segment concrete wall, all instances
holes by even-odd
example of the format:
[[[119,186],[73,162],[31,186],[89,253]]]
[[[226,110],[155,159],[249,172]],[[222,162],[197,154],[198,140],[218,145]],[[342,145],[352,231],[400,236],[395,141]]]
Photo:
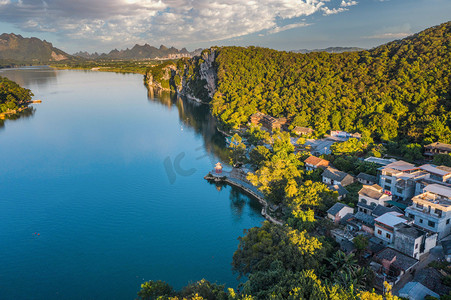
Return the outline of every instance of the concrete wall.
[[[392,243],[393,239],[393,233],[385,229],[380,227],[377,225],[375,225],[374,235],[385,242],[389,244],[390,243]],[[387,238],[387,233],[390,236],[388,237]],[[381,233],[378,232],[380,231]]]

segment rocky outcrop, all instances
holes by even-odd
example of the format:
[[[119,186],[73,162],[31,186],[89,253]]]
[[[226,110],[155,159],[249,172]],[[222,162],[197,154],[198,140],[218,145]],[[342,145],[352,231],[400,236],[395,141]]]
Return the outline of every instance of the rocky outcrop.
[[[190,59],[182,59],[175,63],[169,62],[163,65],[156,66],[150,69],[145,78],[146,83],[151,87],[162,90],[170,90],[198,102],[209,103],[216,91],[217,73],[215,65],[215,60],[217,56],[217,48],[211,48],[202,52],[200,56],[197,56]]]
[[[205,87],[208,91],[208,94],[211,99],[216,91],[216,87],[217,73],[215,68],[214,65],[216,55],[216,51],[212,49],[209,50],[211,51],[205,52],[202,55],[202,59],[205,61],[201,63],[200,67],[200,71],[201,79],[205,80],[207,82]]]

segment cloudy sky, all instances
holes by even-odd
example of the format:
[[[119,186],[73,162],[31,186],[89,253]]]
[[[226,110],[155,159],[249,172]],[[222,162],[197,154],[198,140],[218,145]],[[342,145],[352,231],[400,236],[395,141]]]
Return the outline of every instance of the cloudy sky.
[[[282,50],[322,48],[332,46],[354,46],[370,48],[392,40],[401,38],[424,29],[451,20],[451,0],[238,0],[0,0],[0,32],[21,34],[26,37],[34,36],[51,42],[57,47],[70,53],[81,50],[107,52],[114,48],[124,49],[137,43],[142,44],[174,46],[179,48],[186,47],[190,50],[217,45],[262,46]]]

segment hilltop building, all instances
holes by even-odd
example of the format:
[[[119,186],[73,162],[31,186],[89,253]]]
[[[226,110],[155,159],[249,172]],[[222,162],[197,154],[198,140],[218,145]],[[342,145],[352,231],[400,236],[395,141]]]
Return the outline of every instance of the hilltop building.
[[[260,125],[271,131],[275,130],[276,129],[282,129],[283,124],[284,126],[289,121],[285,118],[275,118],[269,115],[264,114],[259,112],[258,112],[250,116],[250,122],[255,125]]]
[[[425,150],[424,154],[431,157],[438,154],[450,154],[451,152],[451,145],[449,144],[448,144],[437,142],[424,146]]]
[[[314,132],[314,130],[310,128],[306,127],[303,127],[297,126],[291,131],[297,135],[312,135]]]

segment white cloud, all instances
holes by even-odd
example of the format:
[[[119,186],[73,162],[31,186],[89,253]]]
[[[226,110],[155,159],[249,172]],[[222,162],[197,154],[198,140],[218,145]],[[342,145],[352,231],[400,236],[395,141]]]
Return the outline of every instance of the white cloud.
[[[398,33],[388,33],[376,34],[371,36],[367,36],[364,38],[373,39],[393,39],[404,38],[410,35],[412,35],[412,33],[408,32],[400,32]]]
[[[353,6],[358,4],[358,2],[353,0],[348,1],[342,0],[341,4],[339,5],[342,7],[348,7]]]
[[[333,8],[331,9],[327,7],[322,7],[321,10],[323,11],[323,15],[327,16],[330,15],[337,14],[346,11],[350,10],[349,9],[341,7],[339,8]]]
[[[55,32],[63,38],[90,40],[95,43],[101,41],[105,45],[109,43],[119,47],[136,43],[148,42],[174,45],[187,43],[215,41],[238,37],[267,30],[269,34],[308,25],[304,22],[299,23],[300,18],[321,12],[325,15],[335,14],[349,9],[343,7],[330,9],[323,5],[329,0],[95,0],[47,0],[43,1],[29,0],[22,0],[15,2],[8,0],[0,0],[0,20],[13,24],[26,31],[32,31]],[[291,21],[295,23],[287,25],[280,25]],[[356,1],[348,0],[347,5]]]
[[[377,31],[373,35],[369,36],[365,36],[364,38],[371,39],[398,39],[406,37],[413,34],[411,29],[411,25],[407,23],[398,26],[388,27],[382,28]]]
[[[302,23],[295,23],[291,24],[279,27],[276,27],[269,30],[268,33],[272,34],[277,33],[291,29],[302,27],[305,27],[310,25],[312,24]]]

